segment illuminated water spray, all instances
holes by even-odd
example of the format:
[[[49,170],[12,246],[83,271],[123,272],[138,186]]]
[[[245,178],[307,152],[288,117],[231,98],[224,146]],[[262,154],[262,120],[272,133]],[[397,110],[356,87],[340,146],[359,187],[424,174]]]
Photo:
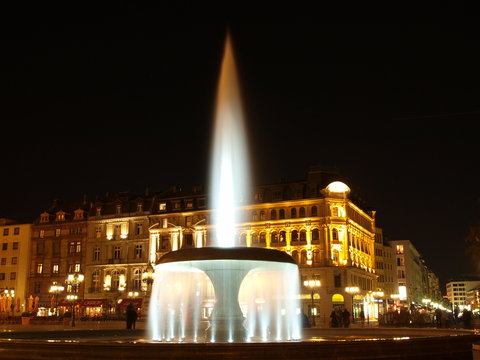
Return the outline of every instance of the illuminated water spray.
[[[213,225],[216,231],[214,246],[181,249],[167,253],[156,261],[154,282],[150,301],[149,328],[153,340],[176,342],[228,342],[297,340],[301,338],[298,265],[287,253],[278,250],[246,247],[236,247],[235,226],[240,222],[235,210],[242,204],[248,204],[250,176],[248,166],[247,145],[237,76],[231,42],[227,36],[222,64],[217,96],[211,162],[210,194],[214,213]]]
[[[214,212],[214,221],[217,228],[215,246],[230,247],[235,246],[235,224],[240,223],[235,208],[249,198],[250,177],[247,148],[246,133],[234,56],[230,37],[227,36],[222,63],[218,87],[215,116],[215,123],[212,148],[210,177],[211,200],[211,207]]]

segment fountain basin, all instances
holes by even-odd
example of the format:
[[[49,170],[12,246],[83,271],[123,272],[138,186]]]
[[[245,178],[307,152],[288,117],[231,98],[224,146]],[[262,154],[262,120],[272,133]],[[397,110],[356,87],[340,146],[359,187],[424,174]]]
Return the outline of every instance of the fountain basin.
[[[193,339],[197,341],[215,342],[282,341],[300,339],[300,308],[298,296],[299,285],[298,268],[293,259],[286,253],[271,249],[238,247],[232,248],[206,248],[184,249],[169,253],[160,258],[155,267],[156,279],[151,303],[155,313],[150,312],[153,339],[165,341]],[[209,322],[205,331],[201,326],[202,320]],[[208,287],[213,290],[209,295]]]

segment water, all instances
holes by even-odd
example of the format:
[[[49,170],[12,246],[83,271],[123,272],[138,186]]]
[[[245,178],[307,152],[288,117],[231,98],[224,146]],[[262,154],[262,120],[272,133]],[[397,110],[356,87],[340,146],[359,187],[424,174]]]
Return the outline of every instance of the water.
[[[219,81],[216,105],[215,124],[212,148],[210,185],[215,234],[212,248],[178,250],[170,253],[161,258],[155,267],[155,279],[150,300],[149,325],[152,339],[158,341],[181,342],[243,342],[300,340],[301,336],[301,323],[299,293],[299,275],[297,266],[289,256],[277,250],[263,249],[236,248],[235,225],[240,222],[235,209],[249,201],[250,178],[245,129],[234,57],[230,40],[227,36]]]

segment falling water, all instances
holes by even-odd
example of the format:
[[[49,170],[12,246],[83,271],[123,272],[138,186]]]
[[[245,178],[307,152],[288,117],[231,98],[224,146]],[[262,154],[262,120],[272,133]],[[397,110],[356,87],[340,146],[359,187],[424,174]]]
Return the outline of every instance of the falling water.
[[[214,222],[217,227],[214,246],[227,247],[235,246],[235,224],[240,222],[235,213],[235,207],[248,200],[250,176],[248,162],[246,134],[234,56],[230,36],[227,35],[222,63],[217,95],[215,119],[210,170],[211,207],[214,212]]]
[[[290,257],[281,251],[269,249],[257,249],[236,247],[235,226],[240,222],[234,210],[243,204],[248,204],[250,175],[248,166],[247,145],[238,82],[230,37],[227,36],[222,63],[217,96],[211,164],[210,192],[213,221],[216,232],[211,248],[182,249],[165,254],[155,265],[155,279],[150,300],[149,325],[152,339],[157,341],[190,342],[204,341],[210,342],[276,341],[295,340],[301,339],[298,267]],[[231,254],[225,257],[226,251]]]

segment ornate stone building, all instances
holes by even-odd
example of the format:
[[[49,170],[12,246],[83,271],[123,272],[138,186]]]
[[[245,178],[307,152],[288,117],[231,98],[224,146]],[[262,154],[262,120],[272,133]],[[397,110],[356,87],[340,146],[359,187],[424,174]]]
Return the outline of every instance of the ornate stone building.
[[[55,199],[50,208],[43,212],[33,223],[30,254],[29,279],[28,295],[34,298],[38,297],[38,306],[42,311],[42,315],[46,315],[52,306],[52,295],[49,291],[53,284],[65,285],[65,292],[75,293],[80,300],[83,296],[83,284],[72,287],[66,283],[68,274],[80,274],[84,271],[85,265],[87,230],[87,202],[77,203],[69,203],[65,204]]]
[[[85,276],[85,295],[84,310],[87,315],[91,316],[106,312],[119,314],[128,301],[134,301],[140,309],[145,289],[142,280],[142,275],[147,263],[148,253],[150,218],[156,197],[140,196],[124,193],[108,195],[103,199],[91,203],[89,215]]]
[[[239,209],[243,214],[243,222],[237,225],[236,231],[240,245],[247,246],[274,248],[289,253],[299,265],[303,283],[311,279],[320,280],[321,286],[313,289],[306,286],[302,288],[305,310],[317,316],[317,321],[327,321],[334,306],[343,306],[353,309],[357,316],[361,308],[372,317],[376,314],[374,301],[370,294],[377,289],[374,254],[375,222],[375,212],[361,209],[353,200],[355,196],[347,185],[338,181],[336,173],[327,173],[314,169],[309,172],[308,179],[302,182],[282,183],[257,187],[254,194],[254,202]],[[186,247],[201,247],[212,243],[211,213],[206,208],[206,197],[201,191],[191,193],[171,193],[159,202],[157,210],[162,213],[151,215],[150,242],[150,261],[154,262],[166,252]],[[346,287],[358,287],[358,294],[353,296],[346,291]]]

